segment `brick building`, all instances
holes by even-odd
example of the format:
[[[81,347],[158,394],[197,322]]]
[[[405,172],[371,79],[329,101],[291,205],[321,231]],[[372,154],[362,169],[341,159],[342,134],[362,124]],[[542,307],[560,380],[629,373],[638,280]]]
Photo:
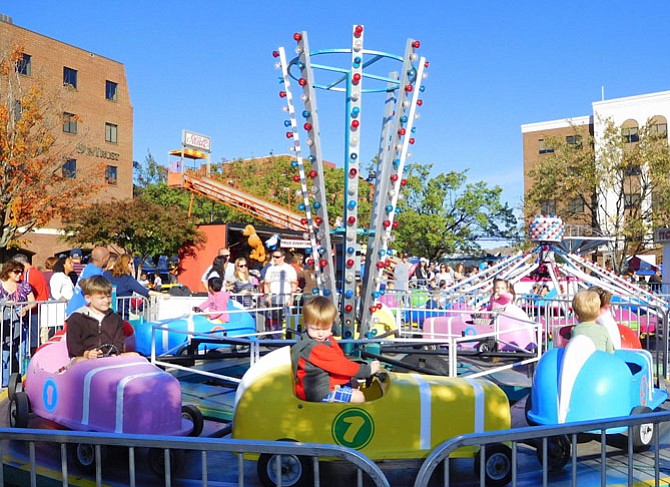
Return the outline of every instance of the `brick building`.
[[[23,60],[18,67],[20,74],[28,82],[38,79],[48,86],[62,86],[69,91],[66,101],[62,130],[55,134],[57,138],[72,138],[74,150],[64,161],[63,172],[74,178],[93,165],[103,163],[105,167],[105,185],[96,199],[124,199],[132,197],[133,180],[133,113],[125,71],[124,64],[14,25],[10,17],[0,15],[0,46],[5,49],[18,45],[23,53]],[[46,257],[69,250],[70,246],[59,239],[59,222],[55,221],[46,228],[41,228],[27,236],[32,241],[23,251],[33,255],[33,264],[41,266]]]
[[[667,137],[667,121],[670,117],[670,91],[592,102],[592,115],[552,121],[525,124],[521,126],[523,141],[524,179],[524,193],[528,192],[532,185],[532,181],[528,176],[528,171],[539,163],[542,158],[553,151],[544,143],[547,139],[565,137],[566,143],[581,143],[580,137],[587,141],[587,136],[592,135],[597,146],[602,139],[608,119],[621,129],[622,136],[632,145],[638,141],[638,129],[650,120],[654,128]],[[558,205],[578,205],[576,201],[544,201],[540,213],[547,214],[556,214]],[[580,219],[580,212],[573,206],[573,212],[578,220],[570,223],[587,224],[591,217],[583,212],[583,219]],[[609,205],[613,204],[614,193],[611,193],[604,204]]]

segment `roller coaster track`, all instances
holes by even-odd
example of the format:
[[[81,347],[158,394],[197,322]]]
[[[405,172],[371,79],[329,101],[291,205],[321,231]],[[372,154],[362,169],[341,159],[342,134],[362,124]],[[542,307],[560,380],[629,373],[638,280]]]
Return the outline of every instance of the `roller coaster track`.
[[[219,202],[267,223],[273,226],[298,231],[306,231],[307,227],[302,222],[304,216],[235,188],[224,184],[218,181],[188,171],[183,173],[179,172],[169,172],[168,177],[168,187],[179,187]]]

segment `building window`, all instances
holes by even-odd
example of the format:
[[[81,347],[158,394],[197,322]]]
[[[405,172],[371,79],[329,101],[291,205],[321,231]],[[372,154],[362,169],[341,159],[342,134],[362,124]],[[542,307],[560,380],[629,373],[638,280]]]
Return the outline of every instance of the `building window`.
[[[656,136],[659,137],[667,137],[667,123],[656,123],[651,126],[651,133]]]
[[[69,179],[75,179],[76,177],[77,162],[76,159],[69,159],[62,165],[62,177]]]
[[[622,130],[622,136],[625,143],[635,143],[639,141],[638,127],[623,127]]]
[[[585,206],[584,202],[582,198],[573,198],[568,201],[568,211],[572,214],[583,214],[585,211]]]
[[[76,115],[72,114],[73,113],[64,112],[63,117],[63,132],[67,133],[76,134],[77,132],[77,119]]]
[[[106,99],[108,100],[117,101],[118,88],[118,84],[112,81],[107,80],[106,83]]]
[[[639,208],[641,204],[641,198],[640,194],[636,193],[629,193],[624,195],[624,205],[626,209]]]
[[[555,215],[556,213],[556,204],[555,200],[546,200],[541,202],[541,210],[540,210],[542,215]]]
[[[627,176],[639,176],[642,174],[642,170],[640,166],[638,165],[630,165],[624,169],[624,175]]]
[[[114,124],[109,123],[105,123],[105,140],[108,142],[117,143],[118,132],[118,126]]]
[[[117,176],[117,172],[118,168],[115,166],[108,165],[106,168],[105,175],[105,180],[107,184],[112,185],[116,185],[118,182]]]
[[[578,135],[568,135],[570,136],[566,136],[566,143],[571,146],[578,147],[578,148],[582,146],[582,136]]]
[[[77,70],[67,67],[63,67],[63,82],[64,86],[68,86],[77,89]]]
[[[31,74],[31,56],[27,54],[23,53],[21,59],[17,60],[16,68],[18,73],[23,75],[30,76]]]
[[[544,139],[540,139],[538,140],[539,146],[539,154],[545,154],[554,153],[554,149],[545,146],[545,141]]]

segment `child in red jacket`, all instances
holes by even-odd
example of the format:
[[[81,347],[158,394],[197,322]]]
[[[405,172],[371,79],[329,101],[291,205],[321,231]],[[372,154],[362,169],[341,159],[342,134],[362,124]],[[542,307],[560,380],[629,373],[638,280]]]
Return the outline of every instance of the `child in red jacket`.
[[[357,388],[351,386],[353,378],[365,379],[380,371],[380,361],[374,361],[369,364],[360,364],[347,359],[339,345],[332,337],[332,327],[338,310],[331,300],[322,296],[316,296],[304,304],[303,309],[304,326],[306,330],[292,348],[291,353],[296,395],[303,400],[320,402],[365,402],[364,394]]]

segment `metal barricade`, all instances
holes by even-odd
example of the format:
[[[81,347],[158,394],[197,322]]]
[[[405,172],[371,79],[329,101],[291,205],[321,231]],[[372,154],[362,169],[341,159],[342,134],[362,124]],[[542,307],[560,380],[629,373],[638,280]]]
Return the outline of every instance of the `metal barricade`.
[[[168,487],[176,481],[171,470],[171,450],[194,453],[199,452],[199,475],[197,479],[202,486],[207,486],[211,475],[209,466],[214,455],[222,453],[232,453],[237,459],[237,485],[245,486],[245,466],[244,455],[250,454],[277,455],[290,455],[310,458],[313,471],[313,485],[320,485],[319,458],[335,459],[346,462],[356,468],[356,486],[371,485],[382,487],[388,487],[389,483],[385,475],[377,465],[362,454],[352,449],[335,445],[300,443],[284,441],[256,441],[198,437],[147,436],[119,434],[0,428],[0,455],[4,458],[7,453],[7,440],[14,442],[22,442],[28,444],[30,485],[34,487],[38,485],[38,467],[35,451],[38,444],[58,445],[60,451],[61,479],[64,485],[69,485],[69,479],[76,477],[71,472],[67,451],[69,446],[78,444],[93,445],[95,453],[95,482],[97,486],[103,486],[102,455],[102,446],[110,446],[128,449],[128,485],[132,487],[138,485],[137,475],[138,465],[137,453],[142,447],[164,451],[164,481],[156,478],[157,482]],[[5,485],[5,471],[0,467],[0,485]],[[194,458],[191,466],[198,462]],[[233,468],[228,463],[226,469]],[[276,463],[280,469],[281,462]]]
[[[549,486],[548,444],[550,438],[568,437],[571,447],[571,454],[568,462],[570,466],[570,485],[576,486],[580,460],[577,449],[577,437],[581,434],[594,431],[600,431],[600,471],[601,485],[605,486],[611,484],[607,477],[607,452],[606,433],[607,429],[628,427],[627,452],[627,485],[634,485],[635,480],[651,480],[635,478],[635,470],[634,455],[643,455],[634,453],[633,442],[633,427],[644,424],[654,424],[657,432],[660,424],[670,421],[670,411],[645,414],[605,420],[584,421],[556,426],[540,426],[465,435],[446,441],[433,450],[423,463],[415,480],[414,487],[427,487],[437,467],[444,464],[444,474],[441,485],[450,486],[450,463],[449,456],[457,449],[466,446],[482,446],[478,468],[481,487],[485,486],[484,465],[481,461],[486,459],[486,447],[495,444],[507,444],[511,446],[511,482],[514,487],[519,480],[518,461],[518,445],[533,443],[540,449],[538,458],[542,458],[542,486]],[[659,486],[661,455],[659,434],[654,434],[653,451],[648,455],[653,455],[654,485]],[[533,465],[533,471],[538,469]]]

